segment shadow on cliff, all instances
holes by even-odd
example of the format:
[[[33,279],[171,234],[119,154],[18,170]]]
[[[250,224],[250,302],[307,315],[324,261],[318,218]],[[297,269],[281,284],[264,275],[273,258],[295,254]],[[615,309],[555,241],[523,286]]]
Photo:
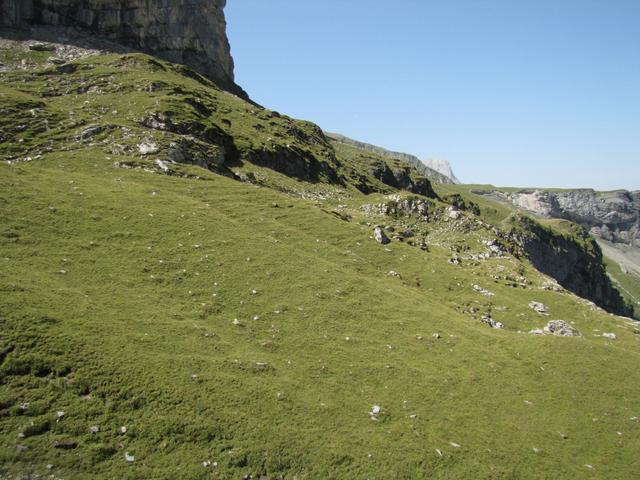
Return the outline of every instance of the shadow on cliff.
[[[248,94],[239,86],[230,80],[224,82],[219,79],[212,78],[200,72],[181,62],[176,62],[168,56],[163,54],[162,50],[141,49],[115,42],[106,37],[90,33],[78,27],[68,26],[56,26],[34,25],[29,28],[19,28],[0,26],[0,38],[21,42],[26,42],[30,41],[45,44],[52,44],[52,56],[62,57],[59,59],[69,61],[93,52],[98,53],[115,53],[119,54],[142,53],[156,57],[160,59],[184,65],[184,73],[192,77],[201,76],[212,82],[218,87],[243,99],[258,107],[262,107],[249,98]],[[54,48],[58,45],[64,45],[64,49]],[[40,48],[48,48],[44,45]]]

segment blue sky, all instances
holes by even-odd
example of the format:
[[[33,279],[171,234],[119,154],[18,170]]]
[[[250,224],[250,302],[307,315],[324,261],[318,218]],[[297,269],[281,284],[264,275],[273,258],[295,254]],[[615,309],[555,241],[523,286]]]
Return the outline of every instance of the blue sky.
[[[236,80],[258,103],[291,116],[313,121],[325,129],[389,148],[415,154],[421,158],[449,159],[458,177],[465,183],[488,183],[505,186],[590,187],[603,190],[617,188],[640,189],[640,0],[500,0],[321,0],[229,0],[226,10],[229,38],[235,62]]]

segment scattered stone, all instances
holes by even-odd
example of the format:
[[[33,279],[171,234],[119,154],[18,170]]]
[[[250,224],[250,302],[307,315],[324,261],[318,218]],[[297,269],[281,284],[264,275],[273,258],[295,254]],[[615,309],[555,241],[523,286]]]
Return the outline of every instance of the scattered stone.
[[[236,318],[234,318],[234,320],[232,322],[233,325],[240,326],[244,326],[242,322]]]
[[[436,449],[437,454],[441,457],[443,457],[443,454],[441,450],[440,449]]]
[[[535,301],[531,301],[528,306],[538,313],[542,315],[548,316],[549,315],[547,306],[539,302]]]
[[[97,426],[92,426],[89,428],[89,432],[93,434],[97,434],[99,431],[99,427]]]
[[[56,414],[57,419],[59,419],[65,416],[65,411],[57,411]]]
[[[494,321],[490,314],[484,314],[481,319],[482,322],[495,329],[500,329],[504,328],[504,324],[502,322]]]
[[[558,336],[580,336],[580,332],[568,323],[563,320],[555,320],[548,322],[548,323],[543,332],[552,334]]]
[[[203,467],[207,468],[211,466],[212,464],[213,463],[209,460],[205,460],[207,461],[202,462]]]
[[[612,333],[603,333],[602,336],[609,339],[614,340],[618,339],[617,338],[616,334]]]
[[[53,442],[53,448],[62,449],[74,449],[78,446],[76,441],[69,439],[65,439],[61,440],[57,440]]]
[[[475,291],[482,294],[482,295],[490,297],[495,295],[495,294],[485,289],[478,285],[474,284],[472,287]]]
[[[127,462],[131,462],[130,463],[135,461],[135,457],[134,456],[129,454],[129,452],[125,452],[124,457]]]
[[[388,276],[394,277],[401,278],[401,275],[397,272],[393,270],[392,270],[388,272],[387,275]]]
[[[376,226],[373,233],[374,235],[375,240],[379,243],[385,245],[390,243],[389,239],[382,228],[380,226]]]
[[[433,335],[432,333],[432,337],[435,339],[439,339],[443,337],[440,336],[442,335],[438,333],[434,333]]]
[[[454,448],[459,448],[462,446],[454,442],[450,442],[450,445]]]
[[[538,335],[545,335],[545,332],[541,329],[534,329],[530,331],[529,330],[529,334]]]
[[[560,437],[563,439],[567,439],[569,438],[568,435],[562,432],[559,432]]]
[[[119,429],[119,433],[123,434],[127,433],[127,427],[125,426],[121,426]]]
[[[585,467],[589,469],[593,469],[593,466],[590,464],[585,464]]]
[[[539,448],[533,447],[533,452],[536,454],[538,454],[542,451]]]
[[[373,420],[378,420],[378,416],[380,415],[381,411],[381,407],[378,405],[374,405],[369,413],[370,418]]]
[[[28,446],[21,445],[17,445],[16,447],[16,451],[19,453],[25,452],[30,449],[29,448]]]

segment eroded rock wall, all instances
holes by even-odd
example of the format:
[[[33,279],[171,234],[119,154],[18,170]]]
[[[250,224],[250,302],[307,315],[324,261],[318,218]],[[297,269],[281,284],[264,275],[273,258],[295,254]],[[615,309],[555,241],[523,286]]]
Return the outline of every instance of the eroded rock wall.
[[[598,192],[588,189],[582,190],[556,191],[543,191],[539,190],[514,192],[505,194],[507,199],[516,206],[543,216],[551,218],[561,218],[570,220],[583,226],[596,236],[615,243],[623,243],[640,248],[640,191],[629,192],[629,191]]]
[[[29,28],[35,25],[74,26],[108,38],[113,41],[155,55],[166,60],[187,65],[199,73],[211,79],[224,89],[246,98],[246,94],[234,81],[234,67],[226,32],[224,9],[227,0],[0,0],[0,24],[6,27]]]
[[[580,227],[571,235],[562,235],[544,227],[537,222],[524,216],[520,216],[508,236],[529,259],[536,269],[553,278],[563,287],[579,296],[590,300],[607,311],[617,314],[632,317],[634,313],[633,307],[626,303],[607,275],[600,248],[593,238],[589,236],[586,230],[579,231]]]

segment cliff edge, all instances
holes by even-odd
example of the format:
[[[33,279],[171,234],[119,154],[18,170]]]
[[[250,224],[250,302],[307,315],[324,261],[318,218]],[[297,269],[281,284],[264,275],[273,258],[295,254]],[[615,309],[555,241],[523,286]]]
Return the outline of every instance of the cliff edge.
[[[249,97],[234,81],[234,66],[227,37],[224,10],[227,0],[91,0],[0,0],[0,26],[24,30],[40,25],[75,27],[105,37],[114,42],[152,54],[169,61],[185,65],[216,82],[221,88],[244,98]]]

